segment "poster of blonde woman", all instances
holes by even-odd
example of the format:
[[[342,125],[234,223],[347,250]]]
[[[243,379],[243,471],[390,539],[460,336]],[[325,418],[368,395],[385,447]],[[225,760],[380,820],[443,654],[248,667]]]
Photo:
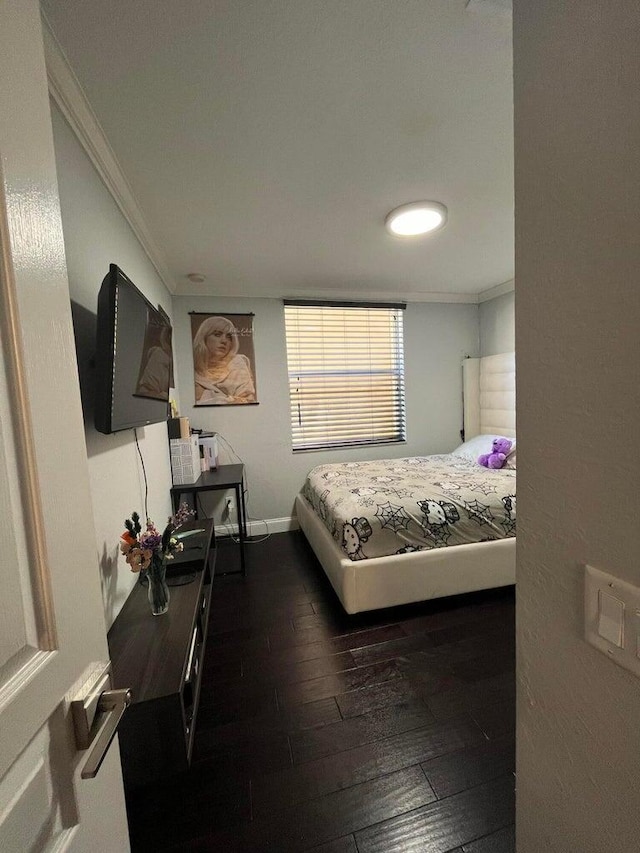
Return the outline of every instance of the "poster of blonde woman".
[[[195,406],[242,405],[257,403],[255,374],[255,360],[253,334],[253,314],[213,314],[191,313],[191,318],[194,370]]]

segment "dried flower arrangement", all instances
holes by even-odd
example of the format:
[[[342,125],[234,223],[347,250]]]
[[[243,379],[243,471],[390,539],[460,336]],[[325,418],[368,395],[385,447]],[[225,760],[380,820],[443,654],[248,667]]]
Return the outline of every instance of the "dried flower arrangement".
[[[121,536],[120,549],[133,572],[142,572],[146,571],[154,558],[165,560],[173,559],[174,554],[183,550],[183,545],[173,535],[195,512],[189,508],[187,504],[183,503],[174,515],[169,518],[164,530],[161,534],[151,519],[147,519],[145,530],[143,532],[138,513],[132,512],[131,517],[125,520],[125,531]]]

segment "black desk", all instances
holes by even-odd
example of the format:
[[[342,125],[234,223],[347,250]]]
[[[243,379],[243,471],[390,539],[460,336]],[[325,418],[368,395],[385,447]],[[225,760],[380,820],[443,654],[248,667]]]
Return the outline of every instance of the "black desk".
[[[220,465],[216,470],[212,470],[202,473],[198,480],[191,484],[185,484],[173,486],[170,491],[174,513],[178,509],[182,495],[192,495],[197,518],[198,509],[196,497],[199,492],[234,489],[236,497],[241,566],[241,572],[245,576],[245,541],[247,532],[246,527],[246,513],[243,484],[244,468],[243,464]]]

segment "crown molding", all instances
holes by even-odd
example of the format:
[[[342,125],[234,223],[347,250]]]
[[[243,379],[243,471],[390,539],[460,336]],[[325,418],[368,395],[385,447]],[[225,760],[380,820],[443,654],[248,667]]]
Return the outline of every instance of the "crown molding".
[[[369,290],[365,293],[360,290],[350,290],[346,288],[339,292],[334,289],[325,289],[314,287],[310,289],[290,289],[283,294],[282,290],[276,288],[264,290],[258,293],[247,290],[239,291],[237,287],[228,287],[212,281],[211,286],[216,292],[205,292],[201,289],[197,289],[181,281],[175,295],[182,297],[191,297],[214,296],[224,298],[240,297],[244,298],[287,299],[311,299],[336,300],[401,302],[412,303],[433,303],[478,304],[478,295],[474,293],[451,293],[392,290],[385,291]]]
[[[511,278],[511,280],[501,283],[479,293],[478,292],[477,299],[478,303],[482,303],[496,298],[503,295],[515,291],[515,280]]]
[[[49,93],[59,108],[141,245],[169,292],[175,294],[176,282],[167,265],[162,252],[152,236],[126,177],[82,88],[48,22],[44,13],[42,13],[44,47]]]
[[[346,290],[337,295],[335,290],[329,291],[314,290],[313,298],[330,299],[348,299],[376,301],[385,301],[413,303],[438,303],[461,304],[476,304],[478,300],[477,294],[453,292],[449,293],[438,292],[402,291],[368,291],[366,295],[360,292],[357,296],[346,296]],[[300,293],[293,294],[290,298],[309,298],[308,293],[306,297]]]

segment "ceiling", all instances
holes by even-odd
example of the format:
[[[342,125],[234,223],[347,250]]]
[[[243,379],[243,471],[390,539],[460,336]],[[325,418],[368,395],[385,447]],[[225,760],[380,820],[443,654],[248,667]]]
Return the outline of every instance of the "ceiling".
[[[186,294],[473,301],[477,294],[513,279],[514,249],[511,18],[507,0],[172,0],[42,0],[45,16],[117,159],[157,248],[154,259],[172,292]],[[385,214],[401,203],[426,199],[440,201],[449,208],[446,228],[422,238],[397,238],[385,233]],[[204,284],[194,285],[185,276],[194,271],[207,276]]]

